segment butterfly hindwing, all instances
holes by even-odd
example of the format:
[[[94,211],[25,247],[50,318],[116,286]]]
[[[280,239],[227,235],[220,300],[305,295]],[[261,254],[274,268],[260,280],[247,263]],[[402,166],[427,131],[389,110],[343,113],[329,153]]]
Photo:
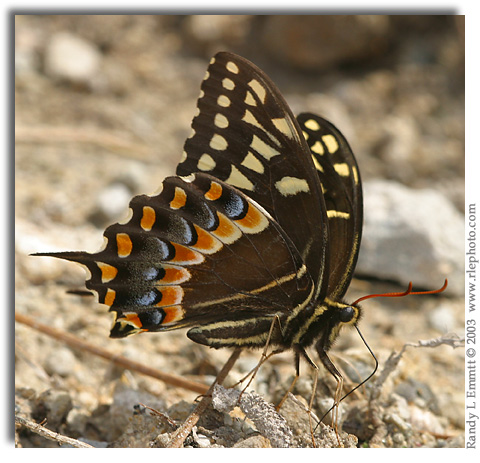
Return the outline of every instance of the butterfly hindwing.
[[[287,313],[292,310],[310,294],[313,283],[288,237],[262,208],[235,188],[208,175],[197,173],[188,178],[172,177],[165,179],[161,193],[155,196],[137,196],[130,202],[131,218],[125,223],[112,225],[105,230],[106,245],[99,253],[61,253],[54,256],[82,263],[87,267],[91,275],[86,284],[87,288],[97,292],[101,303],[107,304],[118,315],[111,336],[121,337],[141,331],[160,331],[224,321],[258,319],[257,329],[261,334],[266,330],[259,321],[271,319],[275,313]],[[245,338],[250,338],[254,332],[253,326],[245,332]]]
[[[348,288],[357,259],[361,238],[363,215],[362,190],[361,181],[358,166],[349,144],[338,129],[325,119],[310,113],[302,113],[297,118],[312,154],[312,158],[320,180],[327,213],[329,233],[328,245],[330,258],[327,263],[328,286],[327,293],[330,298],[335,299],[342,298]]]

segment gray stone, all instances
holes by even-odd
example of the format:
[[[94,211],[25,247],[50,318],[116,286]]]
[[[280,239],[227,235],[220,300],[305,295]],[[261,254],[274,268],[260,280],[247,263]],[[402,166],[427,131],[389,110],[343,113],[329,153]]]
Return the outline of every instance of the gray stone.
[[[48,75],[75,83],[89,83],[97,76],[101,62],[101,54],[95,46],[89,42],[79,37],[68,32],[59,32],[53,36],[47,46],[45,56],[45,71]]]
[[[449,279],[448,293],[458,295],[464,294],[464,219],[445,196],[433,189],[413,190],[395,182],[377,180],[364,183],[364,229],[357,270],[360,275],[393,280],[405,285],[412,281],[416,287],[434,289],[441,286],[445,278]]]

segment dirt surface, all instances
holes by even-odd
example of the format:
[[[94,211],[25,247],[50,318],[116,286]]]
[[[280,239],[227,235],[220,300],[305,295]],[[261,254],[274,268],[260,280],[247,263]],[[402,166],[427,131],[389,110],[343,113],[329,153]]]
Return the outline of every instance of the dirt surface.
[[[413,188],[431,187],[443,192],[463,213],[464,189],[464,149],[463,36],[462,21],[451,17],[387,17],[383,23],[356,23],[359,48],[353,57],[341,48],[344,29],[339,25],[330,45],[339,51],[323,61],[312,46],[307,54],[300,53],[303,31],[295,17],[289,23],[279,17],[75,16],[21,16],[16,18],[15,145],[15,310],[24,316],[156,369],[209,385],[231,353],[206,348],[188,341],[183,331],[141,335],[119,340],[108,339],[112,316],[92,298],[66,294],[66,290],[83,288],[84,270],[54,259],[29,257],[29,253],[63,250],[96,250],[101,246],[104,227],[123,218],[131,195],[154,192],[165,176],[173,174],[190,126],[201,81],[211,56],[224,48],[243,55],[255,62],[273,78],[296,113],[302,110],[314,111],[334,121],[355,148],[363,179],[384,178],[399,181]],[[101,447],[166,447],[173,431],[186,419],[199,394],[127,370],[40,333],[22,323],[15,323],[15,413],[59,433]],[[443,344],[435,347],[407,347],[400,361],[383,384],[377,383],[378,375],[340,404],[341,440],[345,446],[386,447],[462,447],[464,443],[464,350]],[[243,407],[226,406],[227,397],[218,391],[218,410],[209,407],[183,445],[193,447],[230,447],[313,446],[306,407],[313,387],[312,369],[302,363],[301,376],[279,415],[268,406],[280,401],[294,377],[293,354],[283,352],[262,366],[248,390]],[[464,300],[446,295],[365,301],[361,330],[383,369],[390,354],[406,345],[452,333],[463,335]],[[344,333],[332,350],[332,359],[345,372],[347,392],[372,371],[374,361],[355,331]],[[90,56],[78,69],[60,70],[52,42],[66,33],[88,44]],[[381,273],[372,280],[354,280],[347,296],[350,301],[366,294],[405,289],[381,280]],[[320,368],[313,412],[321,418],[335,392],[335,382]],[[245,352],[236,363],[225,384],[232,385],[256,366],[261,352]],[[20,447],[58,447],[57,443],[18,425],[15,444]],[[317,446],[339,446],[334,431],[321,425],[316,430]],[[270,428],[258,416],[258,409],[273,415]],[[292,38],[280,50],[282,31]]]

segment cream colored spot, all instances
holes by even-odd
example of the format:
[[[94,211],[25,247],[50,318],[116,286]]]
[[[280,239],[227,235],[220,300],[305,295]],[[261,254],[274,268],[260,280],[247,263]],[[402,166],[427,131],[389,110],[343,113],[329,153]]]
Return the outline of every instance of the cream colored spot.
[[[351,214],[343,212],[334,210],[327,210],[327,217],[330,218],[336,218],[349,219]]]
[[[354,179],[354,183],[357,184],[359,183],[359,178],[357,168],[354,166],[352,166],[353,175]]]
[[[223,87],[227,89],[228,90],[232,90],[235,88],[235,84],[232,80],[228,78],[224,78],[222,82]]]
[[[313,146],[309,149],[317,154],[322,155],[325,153],[324,148],[320,141],[317,140]]]
[[[227,69],[231,72],[235,74],[237,74],[239,73],[239,69],[237,65],[233,62],[229,61],[226,66]]]
[[[306,141],[307,139],[308,141],[309,135],[307,132],[303,131],[302,132],[303,135]]]
[[[263,85],[255,79],[252,79],[249,83],[250,88],[255,92],[262,103],[265,103],[266,93],[266,91]]]
[[[222,107],[229,107],[231,103],[230,99],[226,96],[224,95],[220,95],[217,100],[217,104]]]
[[[242,162],[241,165],[245,167],[258,173],[263,174],[264,172],[264,167],[260,160],[254,155],[250,152],[249,152]]]
[[[163,190],[163,184],[164,183],[160,184],[158,188],[155,189],[152,193],[147,196],[151,197],[155,197],[161,194]]]
[[[229,123],[228,119],[223,115],[224,114],[219,113],[217,115],[216,113],[214,120],[214,124],[218,127],[223,129],[228,127]]]
[[[272,121],[277,129],[289,138],[293,138],[293,134],[291,128],[286,119],[287,118],[275,118],[277,119],[272,119]]]
[[[242,120],[254,126],[263,129],[261,130],[265,130],[264,128],[258,121],[252,113],[248,110],[246,110]]]
[[[337,141],[335,137],[333,135],[329,134],[323,136],[322,139],[325,144],[326,145],[329,152],[330,153],[334,153],[338,150],[339,146]]]
[[[200,158],[197,165],[197,168],[202,171],[210,171],[214,169],[216,165],[216,164],[215,160],[209,155],[210,154],[204,153]]]
[[[261,156],[268,160],[272,159],[271,158],[280,154],[280,152],[276,150],[264,142],[259,138],[255,135],[254,134],[253,139],[251,145],[250,145],[252,149],[259,153]]]
[[[231,173],[229,177],[225,182],[233,186],[249,190],[254,192],[254,186],[252,182],[242,173],[233,165],[231,167]]]
[[[320,130],[320,126],[317,121],[316,121],[313,119],[308,119],[304,124],[307,128],[313,131],[317,131]]]
[[[275,186],[280,193],[284,196],[292,196],[300,192],[309,192],[309,188],[308,184],[306,180],[293,177],[286,176],[280,180],[275,183]]]
[[[183,163],[187,158],[187,154],[186,151],[183,151],[179,163]]]
[[[191,126],[190,133],[187,139],[189,139],[189,140],[193,138],[196,134],[196,132],[194,128],[192,127]]]
[[[350,172],[348,164],[344,163],[336,163],[338,164],[334,164],[334,168],[337,173],[341,176],[344,177],[348,177],[350,174]]]
[[[218,134],[214,134],[211,140],[210,141],[210,147],[213,149],[222,151],[226,149],[228,146],[227,140],[222,136]]]
[[[181,176],[180,178],[184,181],[188,183],[192,183],[195,179],[196,178],[194,173],[193,173],[186,176]]]
[[[103,240],[102,244],[98,250],[97,249],[97,253],[101,252],[101,251],[105,250],[108,244],[108,239],[104,236],[103,235]]]
[[[324,172],[323,168],[319,162],[314,155],[313,157],[312,155],[312,159],[315,166],[317,170],[323,173]]]
[[[125,214],[125,216],[117,223],[121,224],[125,224],[128,223],[131,219],[133,215],[133,211],[130,207]]]
[[[206,72],[203,80],[207,80],[210,76],[210,74],[208,70]]]
[[[247,91],[245,99],[245,103],[251,106],[256,106],[256,101],[251,93],[252,92]]]

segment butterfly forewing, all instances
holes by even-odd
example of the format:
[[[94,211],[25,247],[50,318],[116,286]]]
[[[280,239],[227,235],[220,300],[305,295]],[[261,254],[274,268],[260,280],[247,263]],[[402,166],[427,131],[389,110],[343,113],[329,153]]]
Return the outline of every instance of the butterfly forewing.
[[[363,215],[362,190],[359,171],[355,158],[347,141],[336,127],[325,119],[310,113],[302,113],[297,118],[312,154],[313,159],[321,184],[326,207],[329,230],[329,236],[328,243],[330,258],[327,262],[328,288],[327,293],[331,299],[341,299],[348,288],[357,259],[361,238]]]
[[[319,292],[325,267],[327,231],[325,226],[326,216],[319,180],[314,168],[310,152],[298,125],[288,106],[274,84],[260,69],[238,56],[223,52],[216,55],[210,65],[202,85],[198,105],[198,114],[192,122],[193,133],[185,143],[183,160],[176,169],[179,176],[201,171],[212,175],[240,190],[262,206],[288,235],[305,264]]]

